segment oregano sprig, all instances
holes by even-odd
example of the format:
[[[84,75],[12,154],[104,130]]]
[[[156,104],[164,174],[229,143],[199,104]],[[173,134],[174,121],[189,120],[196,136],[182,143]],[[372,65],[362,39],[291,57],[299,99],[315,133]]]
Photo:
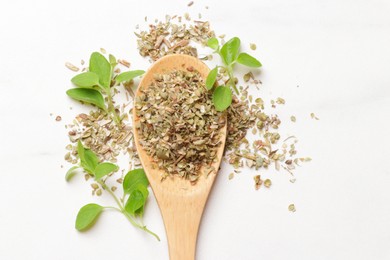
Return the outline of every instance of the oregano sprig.
[[[149,193],[147,188],[149,184],[143,169],[136,169],[128,172],[125,177],[123,183],[123,196],[120,200],[107,185],[105,182],[104,177],[114,172],[118,171],[119,167],[117,165],[107,162],[100,162],[96,154],[82,145],[81,141],[78,141],[77,147],[77,151],[80,161],[79,165],[71,168],[67,173],[65,177],[67,181],[70,181],[72,177],[76,174],[78,169],[82,169],[88,174],[106,191],[112,196],[118,207],[106,206],[106,207],[93,203],[87,204],[80,209],[76,217],[75,228],[80,231],[84,231],[92,227],[102,212],[106,209],[114,209],[121,213],[135,226],[145,231],[160,240],[158,236],[147,228],[142,222],[143,215],[145,206]]]
[[[94,105],[111,115],[112,119],[116,122],[120,126],[121,120],[115,109],[112,94],[112,88],[124,82],[127,82],[144,74],[144,70],[137,70],[124,72],[116,75],[114,71],[117,64],[116,58],[110,53],[108,61],[100,52],[93,52],[90,57],[89,64],[89,71],[77,75],[70,80],[77,88],[70,89],[66,92],[68,96],[76,100]],[[107,102],[106,102],[104,97],[106,97]]]
[[[213,37],[208,40],[207,45],[217,53],[221,58],[223,65],[216,67],[210,71],[206,80],[206,86],[208,90],[212,90],[214,88],[213,95],[213,101],[215,108],[219,111],[223,111],[229,107],[232,101],[232,93],[231,88],[238,94],[238,90],[236,86],[236,79],[234,76],[234,67],[236,63],[255,68],[261,67],[262,65],[257,59],[246,53],[240,51],[241,40],[237,37],[234,37],[228,41],[221,47],[217,38]],[[223,69],[226,73],[229,79],[225,82],[225,86],[218,86],[214,87],[215,83],[217,81],[218,71],[219,69]]]

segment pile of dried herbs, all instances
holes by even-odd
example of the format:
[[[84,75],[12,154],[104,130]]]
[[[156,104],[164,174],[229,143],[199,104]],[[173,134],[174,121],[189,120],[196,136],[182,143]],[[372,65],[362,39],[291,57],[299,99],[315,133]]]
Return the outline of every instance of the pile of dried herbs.
[[[92,150],[98,155],[100,160],[106,160],[112,162],[117,162],[117,158],[120,153],[128,150],[131,145],[132,137],[132,131],[130,126],[124,124],[119,126],[110,118],[110,116],[100,110],[95,111],[91,111],[89,115],[84,113],[77,115],[73,123],[67,125],[69,139],[74,145],[70,144],[66,147],[69,152],[66,156],[66,160],[74,164],[77,162],[77,145],[75,145],[79,139],[86,147]]]
[[[119,64],[128,68],[131,64],[124,60],[118,60],[111,54],[106,58],[104,49],[91,55],[89,65],[81,69],[67,61],[66,67],[75,72],[82,71],[71,80],[76,87],[67,91],[68,96],[84,103],[92,104],[98,108],[86,113],[78,114],[71,124],[66,125],[70,142],[66,147],[65,160],[75,165],[67,172],[66,179],[70,180],[77,172],[83,172],[87,181],[91,180],[92,194],[100,196],[105,191],[113,197],[117,204],[117,209],[135,226],[157,237],[137,219],[142,217],[148,194],[148,182],[142,169],[134,169],[141,166],[134,143],[131,122],[131,111],[134,104],[140,122],[141,145],[153,159],[167,174],[171,174],[186,178],[195,183],[201,166],[209,166],[216,158],[216,153],[220,140],[219,130],[225,123],[221,113],[215,109],[209,90],[215,86],[214,82],[223,84],[235,91],[227,110],[227,137],[223,161],[231,165],[234,171],[228,175],[230,180],[245,167],[252,168],[257,172],[253,177],[256,190],[262,186],[269,188],[272,184],[270,179],[263,180],[259,173],[273,166],[278,171],[282,168],[291,174],[290,182],[294,183],[293,170],[303,162],[311,161],[310,157],[298,157],[296,147],[297,139],[294,135],[283,139],[278,131],[282,123],[277,114],[266,112],[286,102],[281,97],[266,103],[262,98],[249,95],[249,88],[260,88],[261,82],[250,70],[241,78],[235,74],[233,66],[237,58],[227,61],[222,49],[208,21],[192,20],[187,12],[184,16],[166,16],[164,21],[155,21],[149,25],[148,30],[136,32],[139,53],[143,57],[148,57],[153,61],[169,54],[185,54],[198,57],[198,46],[208,46],[214,50],[208,51],[202,50],[202,60],[211,60],[217,52],[225,63],[213,69],[213,79],[209,87],[195,70],[189,69],[156,76],[156,82],[143,91],[143,95],[138,100],[117,106],[113,96],[120,93],[119,88],[124,88],[127,100],[134,97],[133,78],[144,74],[139,70],[120,73]],[[91,226],[102,211],[113,207],[106,207],[91,203],[81,208],[77,217],[76,226],[77,230],[84,230]],[[240,63],[252,67],[258,67],[262,64],[244,52]],[[126,155],[128,170],[127,175],[115,164],[121,155]],[[230,40],[235,47],[238,55],[240,40],[236,37]],[[116,196],[118,183],[123,187],[122,197]],[[116,176],[116,185],[109,184],[112,176]],[[217,169],[206,168],[206,174],[217,171]],[[256,50],[256,44],[250,43],[250,50]],[[225,43],[224,39],[225,35],[220,35],[221,44]],[[292,203],[288,209],[295,212],[295,207]],[[182,97],[178,99],[178,89],[182,90]],[[291,121],[296,123],[296,117],[291,115]],[[319,120],[312,112],[311,118]],[[133,183],[141,183],[135,189]],[[56,121],[61,121],[61,117],[57,116]]]
[[[198,57],[198,53],[196,48],[190,45],[191,41],[201,44],[204,46],[209,38],[214,37],[214,32],[210,28],[209,22],[205,21],[196,21],[192,24],[188,25],[181,23],[183,17],[179,16],[175,16],[171,17],[167,15],[165,22],[159,22],[156,24],[149,24],[149,31],[145,31],[135,32],[135,34],[138,38],[137,42],[140,55],[144,57],[149,56],[154,61],[168,54],[186,54],[191,56]],[[184,16],[187,21],[191,21],[188,14]],[[176,19],[179,23],[174,23]]]
[[[201,168],[212,164],[216,158],[217,150],[221,143],[221,135],[220,130],[226,123],[222,113],[216,111],[211,101],[211,93],[206,89],[204,81],[200,74],[191,67],[185,70],[178,70],[162,75],[155,75],[155,81],[149,86],[142,89],[142,93],[137,99],[135,104],[136,114],[139,118],[139,124],[135,126],[139,129],[140,143],[145,151],[151,156],[160,169],[162,169],[167,173],[161,178],[165,178],[169,174],[176,174],[193,182],[199,178]]]
[[[232,102],[227,111],[228,132],[226,141],[224,161],[233,166],[234,172],[229,175],[229,179],[233,178],[235,174],[239,173],[243,167],[248,167],[256,170],[267,169],[272,165],[278,171],[282,168],[291,175],[291,182],[295,181],[293,170],[303,162],[311,161],[310,157],[298,157],[295,145],[299,140],[293,136],[286,137],[284,142],[278,130],[282,122],[276,113],[269,114],[267,109],[286,104],[285,100],[279,97],[275,100],[271,100],[268,108],[263,99],[259,97],[253,98],[249,93],[248,89],[252,87],[259,89],[261,82],[251,71],[242,76],[242,80],[237,77],[233,77],[226,69],[222,68],[218,72],[216,80],[222,82],[234,81],[234,85],[239,86],[236,94],[232,96]],[[182,53],[196,56],[197,50],[192,46],[196,43],[207,44],[208,39],[214,37],[215,33],[211,30],[210,23],[206,21],[192,21],[188,18],[183,22],[180,16],[167,16],[165,22],[159,21],[149,25],[149,30],[136,32],[138,45],[141,56],[145,57],[149,56],[154,60],[172,53]],[[166,45],[162,43],[173,40],[181,40],[185,37],[185,46],[178,45],[173,49],[169,48],[170,44]],[[262,185],[269,188],[270,179],[266,184],[257,173],[254,177],[256,190]],[[213,52],[201,58],[205,60],[212,60]],[[255,139],[251,144],[246,137],[251,134]],[[249,48],[255,51],[256,45],[251,43]],[[193,30],[200,25],[203,30]],[[293,115],[292,122],[297,119]],[[221,35],[222,42],[225,35]],[[191,51],[187,52],[190,47]]]

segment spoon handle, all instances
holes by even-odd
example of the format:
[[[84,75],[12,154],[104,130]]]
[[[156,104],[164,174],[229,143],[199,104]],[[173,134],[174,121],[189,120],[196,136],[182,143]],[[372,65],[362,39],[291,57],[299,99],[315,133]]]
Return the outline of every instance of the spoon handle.
[[[194,260],[195,257],[197,237],[199,226],[203,211],[207,198],[207,194],[201,194],[201,196],[193,194],[170,194],[165,191],[164,200],[160,201],[165,205],[160,205],[160,209],[163,217],[168,241],[170,260]]]

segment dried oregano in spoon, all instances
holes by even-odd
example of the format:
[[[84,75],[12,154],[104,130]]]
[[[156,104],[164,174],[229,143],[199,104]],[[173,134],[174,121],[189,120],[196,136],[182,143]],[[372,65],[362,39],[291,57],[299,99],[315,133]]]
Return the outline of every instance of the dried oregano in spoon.
[[[205,82],[197,71],[191,67],[184,70],[176,70],[167,74],[155,75],[155,81],[149,86],[142,89],[142,94],[137,98],[135,106],[136,114],[139,118],[139,123],[136,127],[140,129],[140,143],[146,151],[153,159],[160,169],[166,170],[163,179],[169,174],[174,174],[194,182],[199,178],[199,170],[203,167],[207,175],[213,170],[206,167],[212,164],[215,159],[221,136],[219,131],[226,123],[222,113],[217,111],[212,103],[211,94],[205,87]]]

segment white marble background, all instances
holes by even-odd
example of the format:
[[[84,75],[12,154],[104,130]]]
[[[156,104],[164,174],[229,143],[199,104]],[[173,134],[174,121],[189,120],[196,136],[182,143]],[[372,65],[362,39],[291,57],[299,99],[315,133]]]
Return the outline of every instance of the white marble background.
[[[281,132],[299,136],[299,153],[313,157],[313,161],[298,170],[296,184],[291,184],[286,173],[272,170],[262,174],[273,179],[272,189],[255,191],[253,187],[253,172],[245,171],[230,181],[226,178],[230,171],[225,167],[220,173],[205,212],[198,240],[198,260],[260,260],[308,259],[341,260],[390,259],[390,169],[388,164],[390,156],[390,2],[385,0],[331,0],[327,1],[291,0],[196,1],[190,9],[185,0],[165,1],[52,1],[46,0],[30,1],[16,0],[0,2],[0,259],[8,260],[19,259],[168,259],[167,244],[159,211],[153,196],[149,201],[145,222],[163,238],[160,243],[130,226],[123,217],[113,212],[103,214],[94,228],[86,233],[78,233],[74,228],[74,220],[79,207],[89,202],[110,203],[110,199],[91,197],[88,185],[78,177],[70,185],[64,181],[63,156],[67,140],[64,126],[83,108],[67,98],[64,92],[70,85],[69,79],[73,74],[64,67],[64,61],[76,62],[102,47],[133,63],[135,68],[147,68],[148,62],[138,57],[133,31],[137,23],[143,24],[144,17],[163,18],[166,14],[201,13],[210,20],[218,34],[226,33],[227,37],[240,36],[247,51],[250,42],[255,42],[259,48],[254,53],[264,64],[260,77],[264,86],[255,94],[267,98],[282,96],[288,103],[278,111],[284,122]],[[62,115],[63,121],[56,123],[49,113]],[[286,209],[290,203],[295,203],[297,210],[294,214]],[[288,121],[290,114],[297,117],[296,125]],[[310,120],[311,111],[319,117],[319,121]]]

